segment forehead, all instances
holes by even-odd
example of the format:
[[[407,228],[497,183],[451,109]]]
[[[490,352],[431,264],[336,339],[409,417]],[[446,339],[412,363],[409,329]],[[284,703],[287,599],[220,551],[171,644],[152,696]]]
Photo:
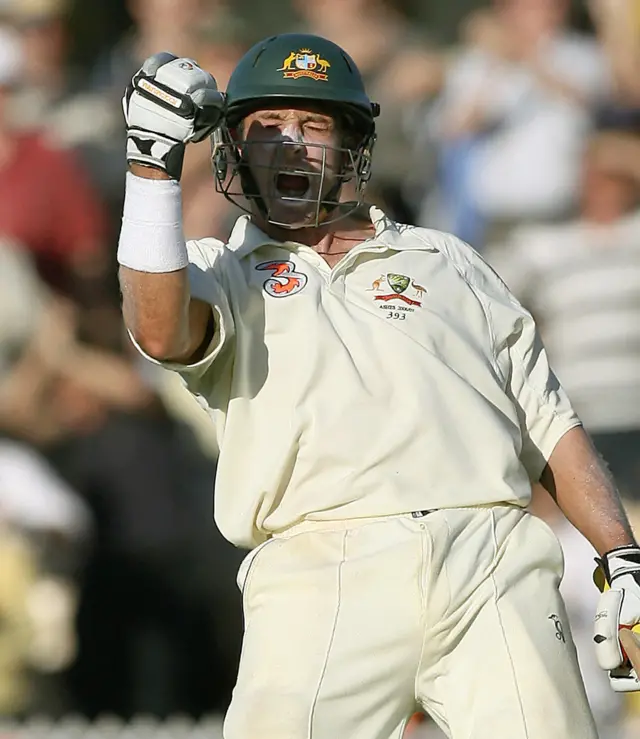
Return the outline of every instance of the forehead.
[[[294,108],[284,105],[270,105],[255,111],[248,115],[245,120],[249,121],[265,119],[276,120],[285,122],[296,121],[319,121],[329,123],[335,122],[335,117],[318,105],[310,104],[299,105]]]

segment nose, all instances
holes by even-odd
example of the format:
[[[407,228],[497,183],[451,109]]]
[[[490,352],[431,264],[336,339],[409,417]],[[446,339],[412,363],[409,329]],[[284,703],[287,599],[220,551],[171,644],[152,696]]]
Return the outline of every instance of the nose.
[[[300,126],[294,123],[291,123],[281,130],[281,141],[285,156],[292,156],[299,157],[306,154],[306,146]]]

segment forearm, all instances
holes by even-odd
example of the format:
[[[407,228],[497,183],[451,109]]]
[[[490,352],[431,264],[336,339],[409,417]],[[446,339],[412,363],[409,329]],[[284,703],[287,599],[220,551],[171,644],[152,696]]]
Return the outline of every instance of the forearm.
[[[204,342],[212,313],[207,304],[191,299],[187,269],[188,258],[182,230],[181,192],[177,183],[170,184],[167,174],[157,169],[133,164],[132,177],[128,179],[122,230],[118,254],[125,323],[140,346],[150,355],[157,359],[188,362]],[[163,182],[145,184],[142,180],[163,180]]]
[[[554,498],[566,517],[590,542],[600,555],[616,547],[634,543],[635,539],[628,519],[612,478],[584,429],[578,426],[566,433],[556,446],[541,477],[541,483]]]
[[[193,359],[205,341],[212,315],[211,306],[201,301],[190,298],[186,268],[177,272],[156,274],[144,273],[120,267],[120,281],[123,300],[123,313],[125,324],[136,341],[147,354],[159,360],[168,360],[185,363]]]

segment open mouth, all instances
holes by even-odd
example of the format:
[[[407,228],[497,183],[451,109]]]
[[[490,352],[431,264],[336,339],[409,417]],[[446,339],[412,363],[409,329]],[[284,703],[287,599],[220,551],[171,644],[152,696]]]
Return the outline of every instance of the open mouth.
[[[275,185],[277,193],[282,197],[295,198],[301,198],[308,193],[310,186],[310,179],[308,175],[297,173],[278,173],[275,179]]]

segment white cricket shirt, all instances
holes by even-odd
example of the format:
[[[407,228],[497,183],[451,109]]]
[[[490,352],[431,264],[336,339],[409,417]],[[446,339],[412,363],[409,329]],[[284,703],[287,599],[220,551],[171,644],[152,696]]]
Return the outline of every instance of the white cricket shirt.
[[[214,305],[217,318],[216,334],[204,359],[193,365],[164,365],[179,372],[212,417],[220,453],[216,482],[215,517],[222,534],[239,546],[252,547],[304,519],[322,520],[382,516],[429,509],[498,503],[529,504],[531,479],[537,479],[559,438],[579,421],[550,369],[532,319],[475,251],[451,235],[394,223],[375,207],[370,211],[377,235],[350,251],[333,269],[308,246],[273,242],[245,217],[238,219],[227,246],[212,238],[189,242],[191,295]]]

